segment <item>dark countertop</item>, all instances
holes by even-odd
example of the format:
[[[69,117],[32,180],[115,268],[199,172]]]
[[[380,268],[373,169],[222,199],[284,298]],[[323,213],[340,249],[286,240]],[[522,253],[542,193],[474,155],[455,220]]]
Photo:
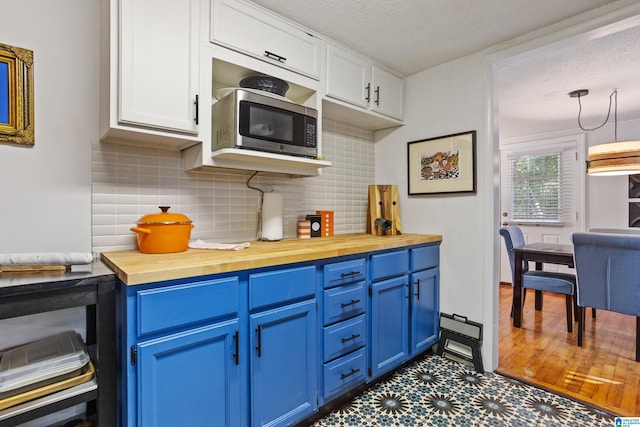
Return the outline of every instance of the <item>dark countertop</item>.
[[[115,277],[114,272],[100,260],[96,260],[92,264],[73,266],[72,271],[56,272],[58,271],[45,272],[0,272],[0,297],[11,295],[18,294],[24,291],[33,292],[37,292],[40,287],[43,290],[47,290],[70,287],[89,279],[101,279],[110,280]]]

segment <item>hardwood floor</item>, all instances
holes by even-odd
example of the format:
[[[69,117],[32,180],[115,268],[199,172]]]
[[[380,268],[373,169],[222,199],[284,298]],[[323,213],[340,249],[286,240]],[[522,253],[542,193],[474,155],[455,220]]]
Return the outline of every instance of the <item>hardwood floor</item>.
[[[500,285],[499,342],[499,364],[498,371],[574,398],[607,410],[621,416],[640,416],[640,362],[635,362],[635,317],[599,310],[596,319],[591,319],[591,310],[587,312],[583,347],[577,347],[577,321],[573,333],[567,333],[564,296],[545,293],[543,311],[534,310],[534,292],[529,290],[525,304],[522,329],[512,327],[510,315],[512,292],[511,285]]]

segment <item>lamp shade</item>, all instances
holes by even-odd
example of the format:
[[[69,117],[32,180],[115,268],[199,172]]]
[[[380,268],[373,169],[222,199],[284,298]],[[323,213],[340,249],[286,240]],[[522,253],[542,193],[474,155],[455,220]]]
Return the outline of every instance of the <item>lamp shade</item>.
[[[602,176],[640,174],[640,140],[634,141],[622,141],[595,145],[588,148],[587,173],[591,175]]]

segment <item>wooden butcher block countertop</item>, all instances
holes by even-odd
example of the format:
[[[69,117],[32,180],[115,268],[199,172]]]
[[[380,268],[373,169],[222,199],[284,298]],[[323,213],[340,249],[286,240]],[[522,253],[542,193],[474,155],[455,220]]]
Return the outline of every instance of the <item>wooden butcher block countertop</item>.
[[[144,254],[136,250],[115,251],[102,253],[102,261],[113,269],[119,279],[128,285],[132,285],[236,271],[350,255],[442,241],[442,236],[410,234],[383,236],[363,234],[344,234],[328,237],[305,239],[291,238],[276,242],[252,241],[250,247],[236,251],[204,249],[189,249],[184,252],[165,254]]]

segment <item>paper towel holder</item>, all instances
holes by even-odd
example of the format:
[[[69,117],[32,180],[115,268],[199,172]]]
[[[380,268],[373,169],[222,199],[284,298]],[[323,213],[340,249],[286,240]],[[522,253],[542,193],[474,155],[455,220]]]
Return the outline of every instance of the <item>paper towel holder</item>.
[[[262,192],[262,194],[258,216],[258,233],[257,240],[270,242],[281,241],[283,238],[283,219],[284,215],[282,201],[282,194],[273,192],[269,193]],[[265,199],[268,195],[279,196],[269,202],[266,210],[265,208]],[[265,210],[267,214],[265,219]],[[267,230],[265,230],[265,222],[266,226]]]
[[[259,171],[255,171],[248,179],[246,183],[247,187],[260,193],[260,199],[258,208],[257,223],[257,234],[256,239],[259,241],[279,241],[283,239],[283,235],[282,224],[280,224],[280,229],[277,238],[265,238],[263,228],[264,224],[263,209],[264,207],[265,191],[257,187],[252,186],[250,183],[253,178],[257,175]],[[280,213],[281,221],[284,213]],[[279,209],[283,209],[281,203]]]

